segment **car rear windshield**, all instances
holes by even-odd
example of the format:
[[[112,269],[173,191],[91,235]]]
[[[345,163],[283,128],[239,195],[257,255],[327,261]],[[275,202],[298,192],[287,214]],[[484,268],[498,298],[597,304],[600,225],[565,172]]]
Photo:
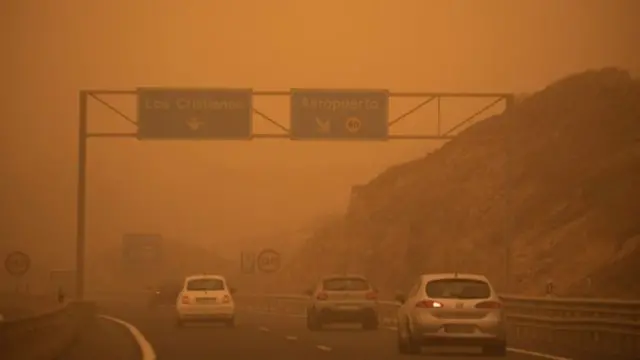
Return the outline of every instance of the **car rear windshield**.
[[[369,283],[365,279],[359,278],[335,278],[331,279],[323,280],[323,289],[327,291],[365,291],[370,289]]]
[[[446,279],[434,280],[427,283],[426,288],[426,294],[431,298],[436,298],[477,299],[485,299],[491,297],[491,289],[488,283],[482,280],[466,279],[460,279],[455,278],[451,279]]]
[[[195,279],[189,280],[186,287],[187,291],[210,291],[223,290],[225,289],[225,285],[223,280],[214,278],[202,278],[200,279]]]

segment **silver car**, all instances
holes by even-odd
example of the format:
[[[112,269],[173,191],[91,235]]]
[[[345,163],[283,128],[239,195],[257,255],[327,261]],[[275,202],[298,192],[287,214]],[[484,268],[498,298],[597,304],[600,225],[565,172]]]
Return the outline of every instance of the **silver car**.
[[[416,279],[412,288],[406,296],[400,295],[395,299],[402,303],[397,314],[398,328],[397,333],[398,349],[400,353],[417,354],[423,346],[481,346],[485,355],[506,356],[506,329],[502,303],[487,278],[481,275],[448,273],[446,274],[425,274]]]
[[[337,275],[325,277],[312,289],[305,292],[310,298],[307,308],[307,329],[314,331],[320,330],[325,325],[337,323],[360,323],[364,329],[370,330],[377,329],[378,325],[377,304],[378,306],[377,290],[373,288],[365,277],[358,275]]]

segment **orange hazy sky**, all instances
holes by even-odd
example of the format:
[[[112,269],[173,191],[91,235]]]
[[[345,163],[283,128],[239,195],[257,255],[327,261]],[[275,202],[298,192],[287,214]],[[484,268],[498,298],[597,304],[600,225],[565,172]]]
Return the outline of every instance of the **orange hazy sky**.
[[[367,0],[147,0],[7,0],[0,3],[2,21],[1,158],[2,251],[20,249],[60,266],[72,266],[75,231],[77,136],[77,98],[79,89],[130,89],[140,86],[250,87],[260,90],[285,90],[292,87],[383,88],[400,91],[529,92],[567,74],[591,68],[618,66],[640,73],[640,1],[628,0]],[[351,185],[367,181],[389,165],[419,156],[441,143],[430,141],[371,143],[294,142],[283,140],[257,140],[250,142],[141,142],[130,139],[113,140],[93,139],[89,143],[87,235],[89,251],[102,244],[118,243],[124,232],[159,232],[172,237],[214,246],[233,256],[253,237],[300,226],[321,215],[343,211]],[[93,102],[90,108],[90,129],[98,131],[133,131],[132,126]],[[287,125],[287,98],[255,100],[257,107]],[[398,125],[396,132],[433,132],[433,118],[415,116]],[[133,97],[105,98],[124,111],[133,114]],[[398,100],[390,111],[397,115],[412,105]],[[278,132],[267,123],[256,118],[257,131]],[[443,119],[450,127],[456,119]]]

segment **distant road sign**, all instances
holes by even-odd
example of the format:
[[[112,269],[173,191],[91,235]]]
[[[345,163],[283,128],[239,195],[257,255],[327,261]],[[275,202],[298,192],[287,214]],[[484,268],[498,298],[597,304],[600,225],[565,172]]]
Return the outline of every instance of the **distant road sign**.
[[[252,134],[252,89],[187,89],[165,88],[139,88],[137,92],[138,102],[138,139],[223,139],[250,139]]]
[[[305,89],[292,89],[290,102],[291,132],[291,138],[295,140],[308,140],[312,139],[325,140],[331,139],[338,140],[384,140],[388,139],[389,93],[385,90],[327,90]]]
[[[154,263],[160,261],[162,257],[162,247],[163,237],[159,234],[150,234],[138,233],[136,234],[127,234],[123,235],[123,242],[122,246],[123,256],[126,261],[130,263],[141,264],[145,264]]]
[[[241,273],[246,274],[254,274],[256,270],[256,257],[255,253],[251,252],[241,252],[241,257],[240,261]]]
[[[281,265],[281,258],[280,254],[276,251],[272,249],[266,249],[261,251],[258,255],[256,260],[257,262],[257,266],[260,271],[264,273],[271,273],[276,272],[280,269]]]
[[[25,253],[20,251],[16,251],[9,254],[5,259],[5,268],[7,272],[11,275],[16,276],[21,276],[27,273],[30,268],[31,264],[31,260],[29,256]]]

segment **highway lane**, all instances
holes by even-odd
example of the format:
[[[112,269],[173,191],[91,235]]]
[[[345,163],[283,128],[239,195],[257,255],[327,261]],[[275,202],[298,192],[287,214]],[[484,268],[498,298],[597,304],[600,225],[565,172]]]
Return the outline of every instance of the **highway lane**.
[[[175,314],[172,308],[147,309],[142,306],[106,306],[103,312],[129,322],[141,331],[154,348],[159,360],[208,359],[212,358],[247,359],[265,358],[319,360],[351,360],[356,359],[379,360],[407,359],[417,357],[397,354],[395,340],[395,332],[387,328],[382,328],[376,331],[363,331],[356,327],[340,326],[317,332],[307,331],[302,317],[268,314],[250,311],[239,311],[237,318],[237,327],[232,329],[214,325],[196,325],[179,328],[175,325]],[[423,355],[436,360],[470,360],[479,358],[479,349],[434,349],[424,351]],[[510,352],[506,360],[542,360],[539,356]],[[483,357],[481,358],[491,360],[499,358]]]
[[[65,350],[66,351],[55,360],[140,360],[140,350],[136,341],[129,330],[120,324],[110,320],[98,317],[83,330],[71,347]]]
[[[176,327],[175,314],[173,308],[164,308],[150,309],[120,306],[106,309],[109,315],[119,318],[135,326],[152,345],[159,360],[181,360],[188,359],[192,360],[217,358],[222,359],[253,359],[268,358],[306,360],[327,359],[327,354],[311,347],[289,342],[282,338],[275,338],[261,328],[260,324],[256,322],[251,314],[238,314],[236,328],[227,328],[223,325],[209,324],[189,324],[183,327]]]
[[[415,358],[415,355],[399,355],[396,348],[396,333],[394,328],[381,326],[378,331],[362,331],[358,325],[332,325],[321,331],[313,332],[306,329],[304,316],[294,315],[279,315],[250,311],[253,321],[264,325],[272,333],[286,338],[295,337],[297,341],[311,346],[329,348],[332,354],[337,356],[331,359],[355,359],[362,358],[379,360],[388,359],[404,359]],[[436,347],[423,349],[422,356],[437,360],[467,360],[480,358],[490,360],[498,359],[515,360],[544,360],[545,358],[521,352],[509,352],[506,358],[481,356],[480,349],[474,348],[454,348]]]

